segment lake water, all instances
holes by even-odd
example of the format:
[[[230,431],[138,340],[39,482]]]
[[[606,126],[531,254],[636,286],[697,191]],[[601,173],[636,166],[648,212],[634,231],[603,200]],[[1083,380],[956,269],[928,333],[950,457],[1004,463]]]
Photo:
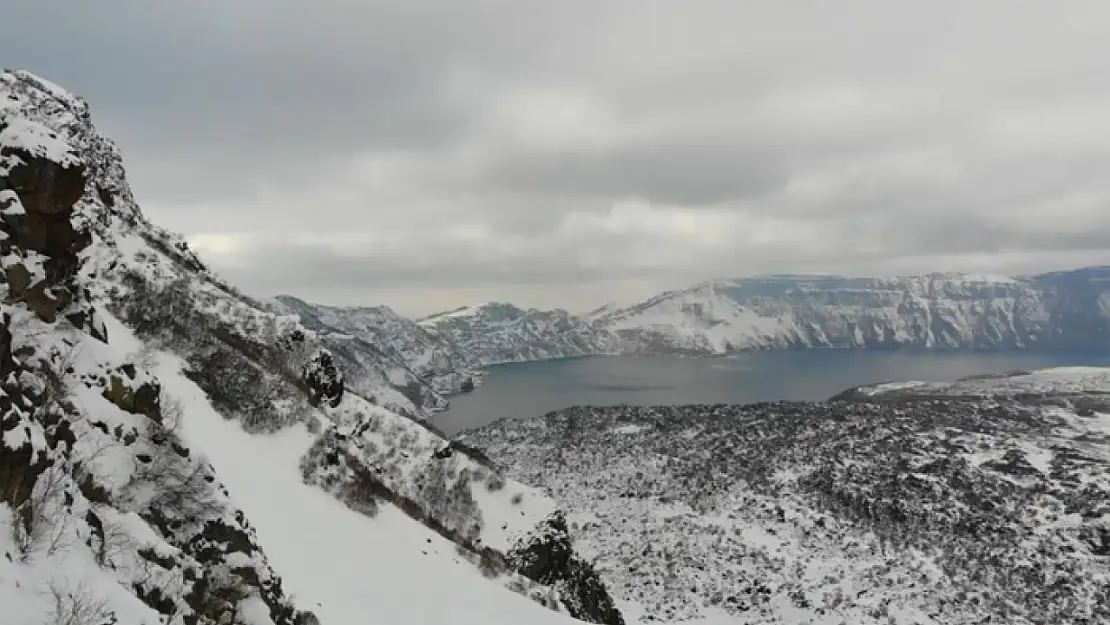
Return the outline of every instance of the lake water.
[[[450,410],[435,416],[431,422],[449,435],[486,424],[502,417],[531,417],[574,405],[733,403],[785,400],[824,400],[849,387],[890,380],[949,381],[972,375],[1059,366],[1090,365],[1110,366],[1110,353],[1005,351],[1001,352],[955,352],[836,350],[756,351],[723,358],[698,358],[618,356],[603,356],[492,366],[484,381],[473,393],[452,397]]]

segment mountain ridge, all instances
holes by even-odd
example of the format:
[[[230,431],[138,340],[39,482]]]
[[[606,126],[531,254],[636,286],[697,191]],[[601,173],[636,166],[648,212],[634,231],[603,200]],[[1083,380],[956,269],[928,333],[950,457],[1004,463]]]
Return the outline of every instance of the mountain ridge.
[[[390,348],[301,324],[300,315],[245,295],[210,271],[182,238],[149,222],[131,192],[118,147],[96,129],[85,101],[25,71],[4,71],[0,75],[0,556],[0,603],[6,622],[88,625],[309,625],[362,622],[369,608],[383,622],[448,622],[465,625],[529,622],[555,625],[582,620],[620,625],[623,621],[593,569],[574,552],[570,536],[549,531],[559,512],[553,501],[537,490],[506,478],[473,450],[445,439],[421,421],[446,401]],[[568,558],[536,567],[537,554],[555,550]],[[434,588],[414,607],[413,588]]]
[[[934,272],[891,277],[851,277],[817,274],[773,274],[743,278],[707,280],[686,288],[669,290],[628,306],[607,305],[580,316],[559,308],[544,310],[497,302],[461,307],[412,320],[443,340],[445,344],[481,366],[573,356],[634,354],[719,355],[754,349],[845,348],[1018,349],[1078,349],[1110,346],[1110,267],[1096,266],[1021,277],[957,272]],[[334,307],[357,317],[356,307]]]

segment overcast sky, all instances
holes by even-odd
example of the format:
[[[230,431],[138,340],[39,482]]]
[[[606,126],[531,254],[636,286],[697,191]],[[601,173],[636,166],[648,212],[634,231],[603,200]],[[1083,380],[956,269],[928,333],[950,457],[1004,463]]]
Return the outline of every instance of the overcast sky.
[[[1012,274],[1110,262],[1110,2],[955,2],[533,1],[227,0],[171,3],[115,0],[57,4],[0,0],[0,60],[65,85],[91,102],[95,123],[121,145],[132,186],[150,219],[184,234],[219,273],[257,296],[286,292],[329,304],[389,304],[410,315],[490,300],[585,310],[610,300],[629,301],[700,280],[772,272],[834,272],[865,275],[958,270]]]

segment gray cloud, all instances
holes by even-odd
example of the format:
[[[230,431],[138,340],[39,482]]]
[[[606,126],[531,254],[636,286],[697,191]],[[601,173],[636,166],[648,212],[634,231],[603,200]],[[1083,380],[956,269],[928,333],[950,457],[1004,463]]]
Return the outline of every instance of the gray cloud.
[[[30,69],[88,98],[99,126],[120,143],[135,191],[152,220],[188,235],[214,267],[255,294],[284,291],[337,303],[390,303],[417,313],[491,298],[583,308],[605,300],[634,298],[701,279],[771,271],[882,273],[955,269],[1028,272],[1110,259],[1110,84],[1103,79],[1110,11],[1103,2],[1017,7],[1004,2],[903,4],[859,1],[802,6],[744,5],[724,0],[677,4],[665,0],[541,3],[483,0],[474,2],[206,1],[179,5],[112,0],[57,9],[11,2],[0,25],[5,65]]]

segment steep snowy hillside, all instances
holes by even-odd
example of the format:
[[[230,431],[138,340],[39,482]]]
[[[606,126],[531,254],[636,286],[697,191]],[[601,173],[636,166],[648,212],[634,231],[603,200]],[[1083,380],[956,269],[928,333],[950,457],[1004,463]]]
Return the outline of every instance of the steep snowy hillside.
[[[506,303],[489,303],[484,305],[463,308],[430,316],[419,321],[420,325],[438,332],[464,352],[486,365],[510,362],[517,362],[617,352],[617,345],[610,332],[592,326],[587,319],[574,316],[561,309],[547,311],[535,309],[524,310]]]
[[[1032,374],[994,386],[982,382],[980,398],[912,399],[879,403],[793,403],[723,406],[576,408],[528,421],[500,421],[465,437],[508,466],[516,477],[545,487],[568,512],[573,532],[617,597],[638,601],[660,621],[684,621],[705,617],[721,622],[922,625],[1000,623],[1056,625],[1110,623],[1110,403],[1106,401],[1110,371],[1062,370]],[[1018,388],[1043,390],[1044,396],[1015,393]]]
[[[311,304],[291,296],[282,295],[275,298],[275,304],[282,309],[298,316],[305,325],[338,341],[347,341],[353,349],[362,348],[387,355],[399,367],[411,371],[438,394],[447,395],[473,389],[481,374],[481,364],[468,353],[460,350],[448,340],[431,329],[426,328],[384,306],[374,307],[336,307]]]
[[[684,290],[664,293],[641,304],[596,316],[594,326],[618,334],[623,352],[713,354],[745,349],[804,347],[1053,348],[1089,348],[1110,346],[1110,270],[1104,268],[1045,275],[1029,279],[961,274],[933,274],[895,278],[845,278],[834,276],[784,276],[707,282]]]
[[[181,239],[149,223],[134,203],[116,147],[94,129],[86,102],[29,73],[0,73],[0,317],[0,609],[6,622],[87,625],[307,625],[375,621],[417,623],[566,623],[571,615],[591,622],[623,622],[591,566],[575,555],[568,535],[551,530],[560,517],[550,499],[491,470],[481,455],[461,444],[448,442],[419,422],[435,392],[402,393],[420,382],[414,374],[307,328],[295,316],[278,314],[212,275]]]

